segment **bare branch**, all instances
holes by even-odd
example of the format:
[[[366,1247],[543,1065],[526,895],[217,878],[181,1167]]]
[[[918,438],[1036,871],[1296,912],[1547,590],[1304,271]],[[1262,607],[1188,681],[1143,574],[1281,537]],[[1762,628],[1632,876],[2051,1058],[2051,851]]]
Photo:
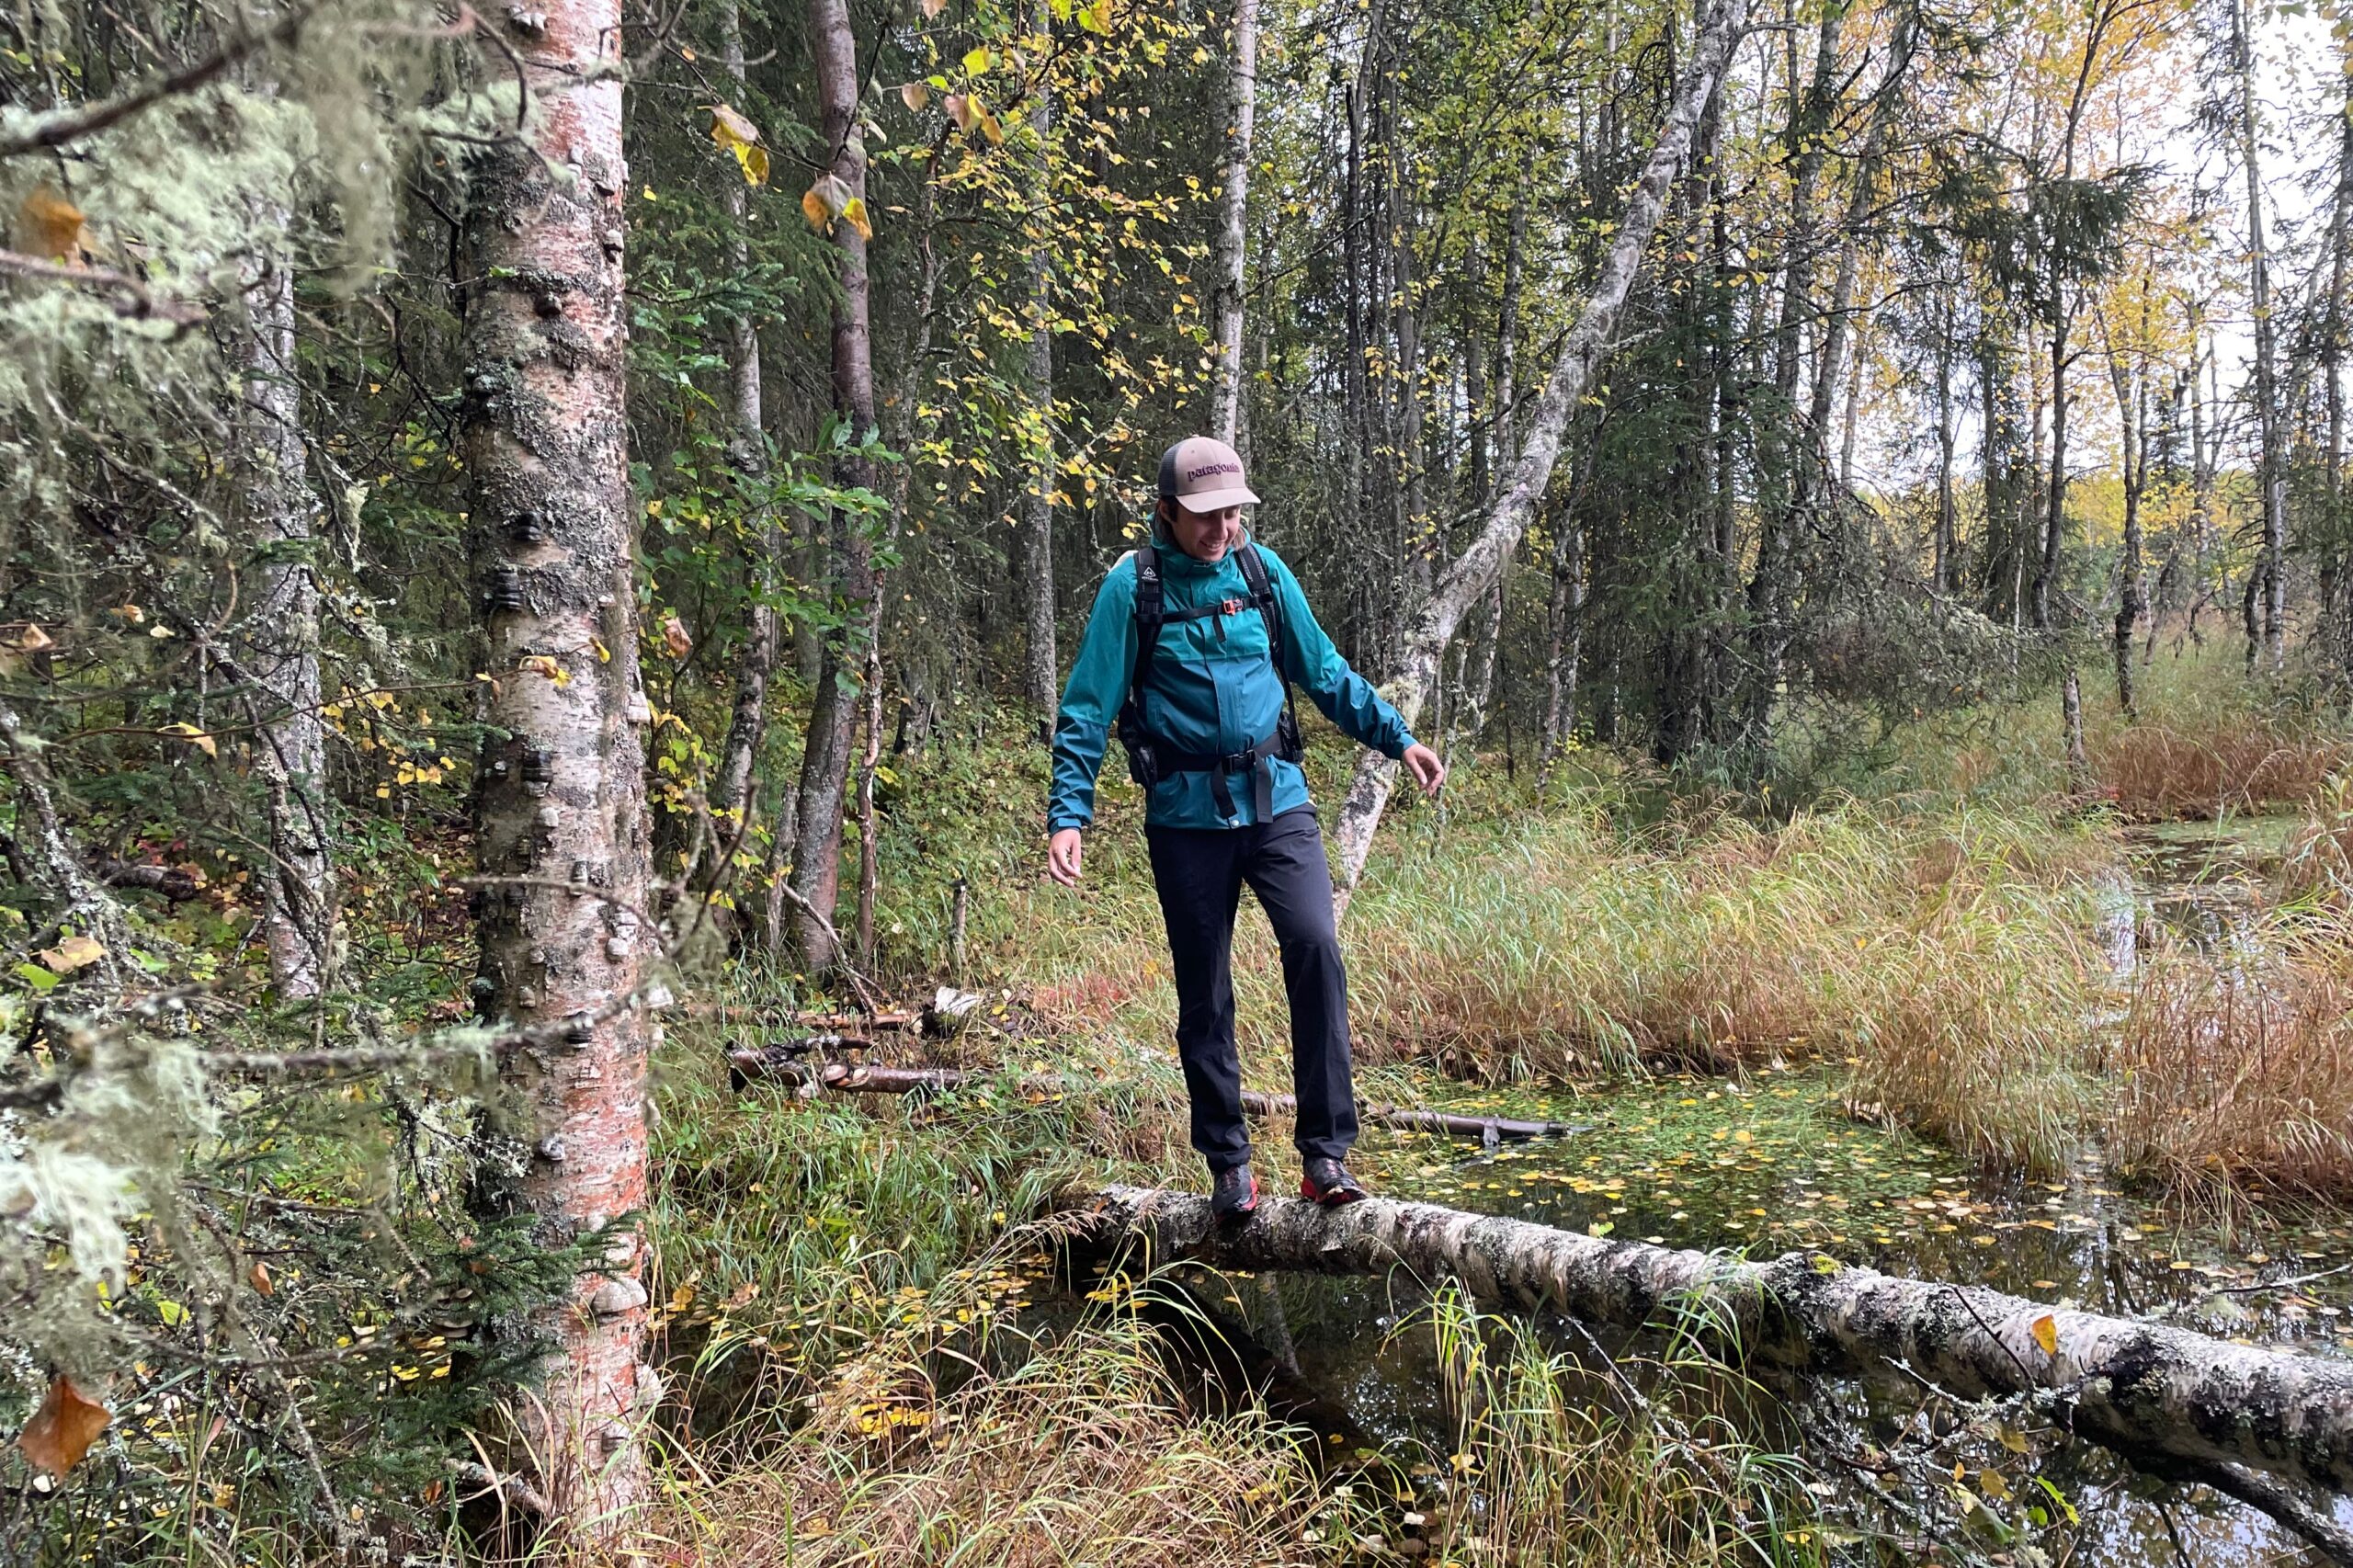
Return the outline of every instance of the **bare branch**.
[[[233,37],[212,54],[116,97],[42,118],[28,131],[0,141],[0,159],[29,152],[57,148],[100,131],[165,99],[200,88],[246,57],[272,44],[291,40],[314,12],[314,6],[301,6],[268,28]]]
[[[154,294],[137,278],[111,268],[82,267],[49,261],[13,251],[0,251],[0,275],[62,283],[115,294],[113,307],[118,314],[129,319],[153,319],[166,321],[184,329],[201,324],[210,314],[204,307],[194,302]]]

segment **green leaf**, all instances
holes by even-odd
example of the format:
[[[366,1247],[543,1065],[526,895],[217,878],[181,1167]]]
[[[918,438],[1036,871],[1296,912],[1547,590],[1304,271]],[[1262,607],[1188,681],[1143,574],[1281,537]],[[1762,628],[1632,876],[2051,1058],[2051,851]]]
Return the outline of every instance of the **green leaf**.
[[[27,961],[16,967],[15,973],[37,992],[47,993],[60,983],[62,977],[47,969]]]

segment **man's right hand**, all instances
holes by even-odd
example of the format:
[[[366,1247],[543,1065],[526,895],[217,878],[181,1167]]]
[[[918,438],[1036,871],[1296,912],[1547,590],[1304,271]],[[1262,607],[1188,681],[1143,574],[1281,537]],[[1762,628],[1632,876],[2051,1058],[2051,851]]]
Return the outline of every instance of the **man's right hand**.
[[[1076,886],[1081,880],[1083,851],[1082,832],[1077,827],[1061,829],[1051,835],[1049,846],[1049,873],[1054,881],[1065,886]]]

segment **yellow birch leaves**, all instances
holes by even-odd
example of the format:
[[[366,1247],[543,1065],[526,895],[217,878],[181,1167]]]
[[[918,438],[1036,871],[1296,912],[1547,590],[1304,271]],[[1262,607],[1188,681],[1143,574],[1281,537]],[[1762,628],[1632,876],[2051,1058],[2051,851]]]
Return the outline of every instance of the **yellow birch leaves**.
[[[724,103],[706,106],[711,119],[710,134],[714,143],[734,155],[748,186],[760,187],[767,185],[770,168],[767,149],[759,145],[761,132],[745,115]]]
[[[874,234],[866,205],[839,177],[829,174],[820,176],[802,196],[801,210],[813,228],[819,233],[829,233],[835,219],[846,222],[865,240],[870,242]]]

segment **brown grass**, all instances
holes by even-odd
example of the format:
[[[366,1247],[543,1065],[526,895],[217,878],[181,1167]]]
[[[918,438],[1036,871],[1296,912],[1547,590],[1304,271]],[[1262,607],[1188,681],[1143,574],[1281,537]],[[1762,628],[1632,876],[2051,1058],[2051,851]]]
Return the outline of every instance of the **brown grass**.
[[[2122,812],[2143,820],[2208,819],[2309,802],[2318,797],[2328,777],[2348,760],[2344,742],[2250,713],[2219,716],[2194,731],[2154,723],[2121,728],[2094,738],[2090,747],[2094,774]]]
[[[2269,1193],[2339,1203],[2353,1202],[2353,983],[2338,970],[2308,965],[2237,969],[2205,959],[2167,955],[2145,971],[2107,1068],[2106,1139],[2110,1157],[2124,1170],[2195,1199],[2225,1202],[2234,1193]]]
[[[1073,1562],[1119,1563],[1127,1568],[1215,1563],[1304,1564],[1326,1560],[1303,1536],[1317,1501],[1315,1474],[1295,1442],[1263,1415],[1207,1421],[1191,1417],[1132,1324],[1085,1332],[1004,1373],[980,1374],[944,1394],[917,1363],[878,1353],[853,1367],[820,1399],[810,1422],[779,1449],[712,1472],[687,1466],[673,1473],[669,1502],[649,1534],[668,1544],[650,1551],[654,1562],[748,1568],[827,1568],[950,1561],[975,1568],[1062,1568]]]

